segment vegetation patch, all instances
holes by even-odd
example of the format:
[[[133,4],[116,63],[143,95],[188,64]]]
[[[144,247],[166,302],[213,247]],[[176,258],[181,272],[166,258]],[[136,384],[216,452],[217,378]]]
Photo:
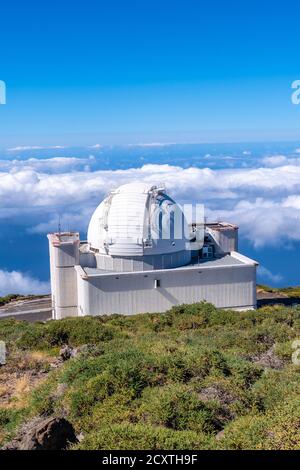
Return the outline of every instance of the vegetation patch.
[[[7,345],[7,364],[0,368],[0,442],[4,446],[26,422],[45,417],[64,417],[72,424],[80,441],[71,448],[87,449],[299,449],[300,410],[300,367],[292,362],[293,340],[300,338],[300,307],[268,306],[255,311],[240,312],[219,310],[207,302],[174,307],[164,314],[144,314],[126,317],[120,315],[74,318],[35,324],[14,320],[0,321],[0,337]],[[62,347],[70,351],[69,355],[59,355]]]

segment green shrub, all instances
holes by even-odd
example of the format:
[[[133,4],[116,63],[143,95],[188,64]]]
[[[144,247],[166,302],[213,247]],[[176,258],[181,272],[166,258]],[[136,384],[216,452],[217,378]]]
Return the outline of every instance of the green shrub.
[[[300,394],[300,382],[299,367],[296,373],[297,367],[291,365],[283,370],[268,370],[263,375],[253,386],[249,395],[253,405],[260,411],[266,411],[271,410],[280,403],[285,401],[286,398],[297,398]]]
[[[229,450],[253,450],[259,448],[259,443],[266,439],[266,433],[264,420],[265,420],[263,415],[253,414],[248,414],[250,415],[240,417],[233,421],[225,427],[223,438],[218,443],[218,448]]]
[[[1,319],[0,324],[0,340],[4,340],[8,346],[15,347],[18,342],[20,337],[27,335],[29,336],[33,334],[39,328],[41,324],[37,323],[33,324],[25,321],[20,321],[13,319]]]
[[[102,401],[113,393],[113,383],[111,382],[111,378],[109,374],[105,372],[95,376],[89,379],[85,384],[70,390],[68,394],[67,399],[69,403],[69,407],[71,415],[75,418],[81,417],[91,413],[93,407],[97,403]]]
[[[57,404],[57,400],[55,396],[55,390],[57,387],[57,379],[55,373],[44,382],[34,389],[31,395],[30,405],[29,405],[34,414],[38,414],[51,415],[55,410]]]
[[[142,419],[146,422],[155,425],[164,426],[171,429],[178,430],[190,430],[200,432],[204,431],[211,432],[214,430],[213,419],[213,413],[198,397],[196,393],[192,392],[189,388],[183,385],[174,384],[169,386],[153,388],[147,388],[142,395],[142,403],[139,412]]]
[[[6,441],[12,438],[15,433],[17,427],[24,419],[28,413],[25,409],[16,409],[0,408],[0,444],[2,444]]]
[[[87,434],[79,445],[75,446],[76,449],[87,450],[137,450],[135,449],[144,450],[183,450],[206,449],[211,448],[210,439],[206,436],[202,434],[189,431],[175,431],[168,429],[140,424],[136,424],[124,423],[125,424],[114,425],[107,427],[104,426],[99,432]]]
[[[8,294],[8,295],[0,297],[0,306],[4,305],[12,301],[13,300],[15,300],[22,296],[20,296],[16,294]]]
[[[77,413],[74,415],[73,420],[79,430],[85,432],[95,432],[99,430],[101,431],[104,425],[106,426],[114,424],[121,424],[127,422],[136,423],[139,419],[137,413],[138,402],[130,393],[129,389],[124,389],[110,396],[108,396],[101,401],[95,402],[91,408],[89,408],[88,413],[83,414]]]
[[[45,372],[46,379],[33,390],[24,410],[13,409],[17,402],[13,396],[7,409],[0,414],[0,438],[11,436],[26,416],[62,414],[72,422],[78,433],[83,432],[85,437],[78,448],[97,449],[119,448],[124,449],[172,449],[183,448],[198,449],[213,448],[230,449],[299,448],[300,415],[298,411],[300,386],[299,366],[292,364],[292,341],[300,337],[300,309],[280,306],[269,306],[255,311],[237,312],[217,309],[209,303],[204,303],[176,306],[164,314],[144,314],[128,317],[117,315],[98,317],[69,318],[45,323],[30,323],[13,320],[1,320],[0,325],[0,339],[4,339],[8,345],[8,365],[14,373],[18,370],[18,358],[26,357],[28,351],[44,349],[53,356],[57,356],[61,345],[66,343],[72,346],[86,345],[76,357],[69,360],[50,373],[47,367],[35,367],[38,374]],[[263,360],[266,353],[268,354],[265,366]],[[31,362],[24,361],[25,369]],[[284,360],[278,362],[275,355]],[[214,436],[222,429],[222,435]]]
[[[139,396],[145,387],[152,384],[157,373],[155,365],[152,361],[153,358],[148,356],[133,348],[122,351],[113,351],[99,357],[86,359],[86,360],[80,358],[69,362],[62,374],[60,380],[65,383],[71,386],[69,397],[70,408],[73,416],[78,417],[90,412],[91,408],[96,404],[115,393],[127,390],[128,396],[135,397]]]
[[[232,375],[232,381],[241,387],[246,389],[250,387],[260,378],[263,373],[263,368],[260,367],[254,364],[249,361],[239,357],[228,356],[227,360],[228,366]]]
[[[68,344],[72,346],[76,346],[89,343],[96,343],[100,341],[110,341],[114,336],[114,328],[104,323],[100,317],[81,317],[79,318],[66,318],[62,320],[54,321],[50,321],[45,324],[35,324],[21,335],[18,341],[18,346],[25,349],[30,348],[45,348],[49,347],[60,346],[64,344]]]
[[[299,450],[300,434],[300,399],[297,397],[273,408],[265,414],[252,414],[239,418],[226,426],[223,438],[219,443],[219,447],[224,449],[243,450],[249,449],[260,450]]]

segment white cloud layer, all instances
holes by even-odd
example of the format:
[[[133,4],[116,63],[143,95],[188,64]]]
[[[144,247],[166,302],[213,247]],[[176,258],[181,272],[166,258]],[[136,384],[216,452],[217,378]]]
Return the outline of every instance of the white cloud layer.
[[[31,277],[31,275],[17,271],[8,271],[0,269],[0,295],[15,294],[21,294],[25,295],[30,294],[45,294],[50,292],[50,286],[48,282],[43,282]]]
[[[270,281],[275,284],[279,283],[283,280],[283,276],[280,274],[274,274],[264,266],[260,265],[257,270],[258,278]]]
[[[144,143],[128,144],[125,146],[130,147],[140,147],[144,148],[159,147],[167,147],[172,145],[176,145],[176,143],[174,142],[165,143],[157,142],[147,142],[149,143]]]
[[[41,158],[31,158],[24,160],[19,159],[9,160],[0,160],[0,172],[4,172],[15,173],[22,170],[25,171],[36,171],[56,173],[69,171],[89,165],[93,164],[95,161],[95,157],[92,155],[86,158],[66,157],[58,157],[39,159]]]
[[[287,165],[300,165],[300,157],[289,157],[282,155],[273,155],[275,156],[270,156],[263,158],[262,162],[268,167],[275,167]]]
[[[217,170],[190,167],[185,169],[176,166],[149,164],[142,167],[122,170],[75,171],[52,174],[46,173],[56,165],[73,165],[68,159],[57,158],[45,160],[31,159],[22,164],[10,162],[11,168],[2,168],[0,175],[0,218],[12,216],[23,217],[27,224],[31,224],[31,231],[44,232],[57,229],[59,213],[63,224],[71,229],[86,229],[89,218],[93,210],[101,201],[110,189],[131,181],[140,181],[165,184],[169,192],[180,203],[205,203],[208,219],[223,219],[240,225],[242,234],[255,246],[272,245],[300,240],[300,165],[281,165],[281,160],[273,161],[270,167]]]
[[[94,144],[96,145],[92,145],[87,148],[95,149],[98,149],[103,148],[103,145],[99,144]]]
[[[40,146],[36,146],[36,145],[34,146],[19,146],[11,148],[9,148],[5,149],[9,152],[19,152],[31,150],[52,149],[63,149],[67,147],[63,146],[58,146],[60,145],[47,147]]]

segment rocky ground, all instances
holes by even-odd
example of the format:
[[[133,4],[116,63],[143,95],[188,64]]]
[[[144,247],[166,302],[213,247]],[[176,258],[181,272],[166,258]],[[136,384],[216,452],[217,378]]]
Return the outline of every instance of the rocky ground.
[[[75,348],[65,345],[60,349],[57,358],[43,352],[31,352],[15,351],[9,355],[9,359],[6,364],[1,366],[0,371],[0,405],[2,409],[19,409],[27,406],[30,392],[45,381],[50,372],[61,367],[65,361],[72,357],[76,357],[82,348]],[[73,426],[64,416],[43,416],[35,416],[22,425],[13,439],[5,444],[2,448],[4,450],[44,450],[65,449],[71,444],[78,442]],[[53,399],[58,399],[65,390],[64,384],[59,384],[53,395]]]
[[[21,427],[16,437],[11,441],[2,447],[2,450],[64,450],[70,445],[78,442],[74,429],[71,423],[64,418],[54,417],[35,417],[23,425]]]

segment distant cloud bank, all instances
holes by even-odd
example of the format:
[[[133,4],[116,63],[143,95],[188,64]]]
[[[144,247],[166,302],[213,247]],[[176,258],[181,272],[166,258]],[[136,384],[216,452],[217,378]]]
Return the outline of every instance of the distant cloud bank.
[[[261,265],[258,268],[257,275],[258,273],[258,279],[262,279],[267,280],[272,282],[270,283],[276,284],[281,283],[279,282],[283,280],[283,276],[280,274],[273,274],[270,270],[265,267]]]
[[[8,271],[0,269],[0,296],[14,293],[23,295],[32,294],[46,294],[50,292],[50,286],[48,282],[43,282],[38,280],[34,278],[29,274],[16,271]]]
[[[84,238],[91,214],[111,189],[131,181],[164,183],[168,191],[180,204],[191,203],[204,203],[207,220],[224,220],[239,224],[241,240],[251,243],[254,259],[256,251],[258,260],[263,262],[258,271],[259,281],[279,285],[286,279],[287,271],[283,266],[263,257],[262,253],[285,248],[290,254],[300,239],[300,149],[292,144],[286,152],[283,145],[273,150],[268,145],[263,149],[247,145],[238,147],[207,145],[203,147],[197,145],[187,146],[154,142],[119,146],[105,146],[94,144],[84,148],[69,148],[65,150],[60,146],[47,147],[31,146],[15,147],[0,156],[0,224],[5,230],[0,232],[0,238],[15,233],[23,233],[30,240],[32,236],[40,235],[46,242],[45,233],[58,229],[59,222],[63,230],[80,230]],[[0,265],[0,295],[13,292],[42,294],[49,291],[48,283],[40,281],[32,274],[23,272],[23,265],[17,262],[8,266]]]
[[[42,147],[44,146],[19,146],[11,148],[9,148],[5,149],[9,152],[21,152],[31,150],[35,150],[54,149],[61,149],[68,148],[64,146],[60,146],[56,145],[58,146]]]
[[[14,173],[20,171],[39,171],[45,173],[62,173],[66,171],[70,171],[74,170],[79,167],[90,169],[85,165],[89,165],[94,162],[95,158],[92,154],[88,157],[84,158],[66,157],[40,158],[29,158],[25,160],[18,159],[10,160],[0,160],[0,172],[6,171],[10,173]]]
[[[283,165],[283,156],[270,157],[263,162],[269,165],[251,169],[238,168],[214,170],[210,168],[183,167],[166,164],[148,164],[138,168],[90,171],[89,163],[95,161],[93,156],[84,159],[74,158],[31,159],[19,161],[0,161],[0,218],[22,218],[30,231],[42,233],[57,229],[58,213],[63,223],[71,229],[80,229],[85,231],[91,214],[94,209],[111,189],[130,181],[164,182],[169,192],[179,203],[204,203],[206,207],[206,214],[210,220],[217,219],[229,220],[240,225],[241,235],[250,241],[255,247],[278,244],[289,241],[300,240],[300,165],[288,163]],[[78,170],[77,165],[85,167]]]

